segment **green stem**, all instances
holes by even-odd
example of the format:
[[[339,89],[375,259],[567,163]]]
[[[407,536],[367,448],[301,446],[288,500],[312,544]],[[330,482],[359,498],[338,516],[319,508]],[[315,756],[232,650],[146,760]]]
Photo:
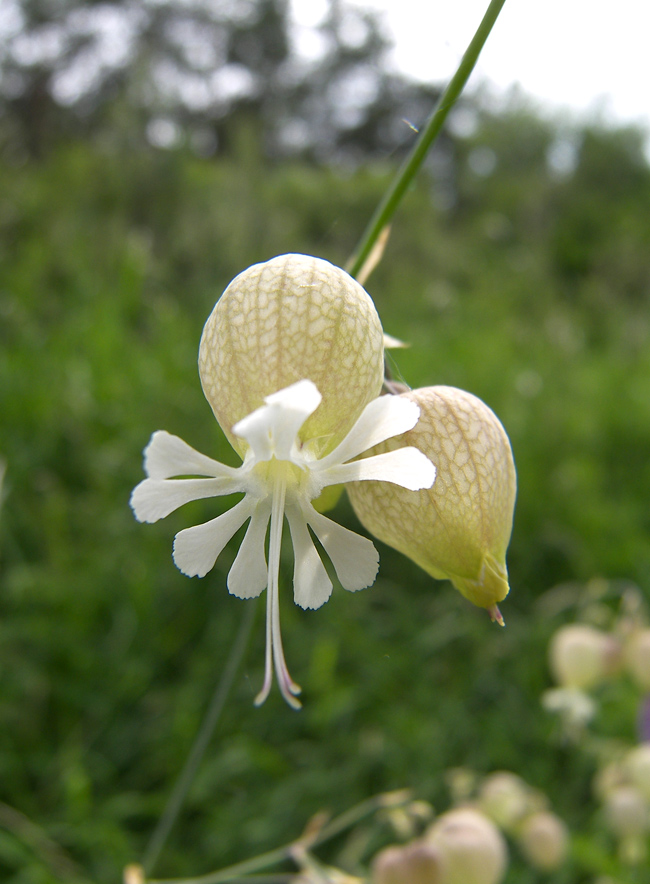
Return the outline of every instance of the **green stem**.
[[[155,865],[170,832],[180,812],[184,801],[216,727],[233,683],[244,656],[253,624],[256,606],[250,603],[246,607],[238,633],[233,644],[226,664],[202,723],[183,768],[177,780],[171,795],[146,848],[142,864],[145,875],[149,875]]]
[[[42,828],[34,823],[21,812],[7,804],[0,802],[0,827],[11,833],[14,837],[32,850],[52,872],[56,878],[73,880],[81,878],[81,870],[56,842],[52,840]]]
[[[248,876],[291,858],[301,840],[295,841],[253,858],[212,873],[197,877],[180,879],[162,879],[148,880],[148,884],[228,884],[243,879],[251,880]],[[407,800],[408,795],[405,791],[401,800],[399,793],[396,799],[391,799],[391,795],[381,794],[365,800],[325,825],[309,840],[308,847],[312,849],[329,840],[378,810],[387,806],[394,806]]]
[[[406,191],[420,167],[427,153],[439,134],[450,111],[459,97],[476,64],[481,51],[506,0],[491,0],[487,10],[454,75],[443,93],[408,157],[400,168],[371,219],[348,263],[346,268],[351,275],[356,277],[370,254],[379,236],[394,214]]]

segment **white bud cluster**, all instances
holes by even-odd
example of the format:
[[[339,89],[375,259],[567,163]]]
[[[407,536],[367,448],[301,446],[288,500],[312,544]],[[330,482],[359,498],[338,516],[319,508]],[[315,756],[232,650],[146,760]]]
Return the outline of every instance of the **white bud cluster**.
[[[543,707],[561,717],[567,736],[579,739],[597,711],[596,695],[604,685],[620,677],[628,679],[643,693],[650,691],[650,629],[637,617],[633,622],[623,617],[608,630],[586,623],[572,623],[561,626],[554,634],[549,644],[549,667],[557,686],[546,691],[542,698]]]
[[[377,853],[372,865],[371,884],[502,884],[508,867],[508,845],[505,835],[513,841],[522,857],[532,868],[545,873],[556,872],[565,864],[569,849],[569,831],[564,822],[549,809],[547,797],[530,786],[520,777],[508,771],[497,771],[483,778],[465,769],[452,772],[456,778],[462,774],[469,787],[466,791],[466,802],[442,814],[432,822],[421,837],[403,845],[394,845]]]
[[[643,610],[637,605],[632,617],[623,614],[608,631],[587,623],[572,623],[561,626],[554,634],[549,645],[549,667],[556,682],[561,688],[586,692],[596,689],[613,678],[622,675],[628,676],[639,690],[645,692],[650,691],[650,628],[645,621]]]
[[[650,742],[643,742],[608,763],[599,771],[594,780],[594,791],[602,805],[602,819],[606,828],[616,839],[621,860],[629,864],[635,865],[645,860],[647,853],[647,840],[650,833]]]
[[[556,814],[549,810],[546,796],[532,787],[520,777],[508,771],[497,771],[484,778],[478,789],[478,806],[515,841],[522,855],[533,868],[546,872],[556,871],[566,862],[569,845],[569,834],[567,826]]]
[[[584,727],[596,716],[598,691],[608,682],[613,690],[618,680],[627,696],[631,683],[640,691],[640,710],[644,709],[645,695],[650,689],[650,629],[640,593],[628,588],[622,599],[621,614],[614,618],[604,605],[590,607],[592,618],[600,627],[585,623],[568,624],[558,628],[549,645],[549,666],[558,686],[543,694],[543,705],[549,710],[560,714],[567,734],[576,738],[584,737]],[[594,778],[593,791],[600,804],[599,820],[616,843],[620,860],[626,864],[638,866],[648,860],[648,841],[650,834],[650,733],[644,733],[643,714],[639,719],[643,742],[626,750],[612,741],[603,744],[601,751],[601,766]],[[601,625],[612,620],[608,630]]]

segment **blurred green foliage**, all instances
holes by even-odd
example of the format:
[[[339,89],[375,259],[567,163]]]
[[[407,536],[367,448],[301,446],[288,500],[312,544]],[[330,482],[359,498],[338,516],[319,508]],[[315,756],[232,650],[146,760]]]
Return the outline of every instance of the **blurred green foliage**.
[[[338,590],[322,611],[300,612],[284,586],[283,632],[291,670],[304,689],[305,709],[295,714],[274,693],[262,709],[251,705],[262,679],[262,625],[259,617],[246,664],[157,872],[164,876],[199,874],[289,841],[323,807],[338,812],[374,792],[408,786],[445,809],[444,770],[461,765],[481,772],[508,767],[545,792],[573,829],[590,832],[589,765],[554,736],[554,724],[538,705],[548,681],[544,647],[562,615],[550,616],[538,600],[554,585],[601,575],[636,581],[647,594],[650,569],[650,345],[650,175],[636,131],[555,127],[522,110],[477,118],[472,134],[454,140],[453,161],[433,162],[399,212],[384,259],[367,284],[388,332],[413,344],[394,354],[397,371],[412,387],[440,383],[463,387],[483,398],[499,415],[512,438],[520,489],[510,557],[511,597],[501,606],[508,626],[500,631],[456,593],[382,546],[380,577],[372,588],[354,595]],[[204,580],[188,580],[170,560],[174,531],[215,515],[223,500],[194,503],[155,526],[137,525],[128,507],[129,492],[142,476],[141,452],[153,430],[164,428],[213,456],[236,462],[201,394],[195,361],[202,324],[225,285],[246,265],[292,250],[344,263],[389,180],[389,163],[346,171],[295,164],[264,165],[254,137],[243,127],[232,159],[199,159],[184,151],[125,150],[113,142],[67,144],[39,162],[0,165],[0,457],[6,463],[0,529],[0,874],[10,884],[117,881],[125,863],[138,860],[183,762],[225,661],[245,604],[226,593],[225,578],[234,547]],[[509,881],[533,881],[514,859]],[[634,740],[632,700],[620,715]],[[577,871],[557,874],[557,883],[588,880]],[[358,529],[343,499],[336,516]],[[594,839],[592,870],[601,848]]]

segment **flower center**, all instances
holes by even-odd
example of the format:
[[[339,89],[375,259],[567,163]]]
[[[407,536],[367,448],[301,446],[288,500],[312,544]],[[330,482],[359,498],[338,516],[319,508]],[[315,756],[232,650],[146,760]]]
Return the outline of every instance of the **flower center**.
[[[305,496],[310,497],[310,481],[309,470],[301,467],[289,460],[280,460],[273,456],[270,460],[261,462],[255,465],[252,471],[252,475],[259,484],[264,488],[267,494],[269,489],[275,489],[281,484],[284,488],[285,497],[292,501],[298,497]]]

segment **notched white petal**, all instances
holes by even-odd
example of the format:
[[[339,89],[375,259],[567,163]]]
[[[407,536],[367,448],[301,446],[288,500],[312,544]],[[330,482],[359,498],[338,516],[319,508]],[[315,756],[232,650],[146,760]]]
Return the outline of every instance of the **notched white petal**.
[[[236,470],[206,456],[197,451],[180,438],[165,431],[155,431],[144,451],[144,466],[147,477],[154,479],[168,479],[185,475],[194,475],[212,477],[230,477],[236,474]]]
[[[269,460],[274,455],[281,460],[291,460],[297,435],[303,424],[319,405],[322,398],[315,384],[308,380],[302,380],[267,397],[264,405],[241,420],[233,427],[232,432],[247,441],[252,450],[257,462]]]
[[[322,397],[316,385],[310,380],[304,379],[266,397],[265,402],[271,406],[280,406],[284,411],[294,413],[298,416],[303,414],[303,421],[313,413],[322,401]],[[299,430],[302,423],[297,426]]]
[[[315,464],[317,469],[327,469],[330,465],[343,463],[361,454],[379,443],[412,429],[417,423],[420,413],[419,406],[410,400],[394,395],[384,395],[370,402],[366,407],[344,440],[330,453]]]
[[[206,523],[183,530],[176,535],[173,547],[173,558],[180,571],[188,576],[204,576],[211,570],[224,547],[251,514],[254,505],[249,499],[245,498],[229,511]]]
[[[371,541],[353,532],[324,516],[308,505],[305,509],[305,518],[330,558],[343,588],[350,591],[356,591],[372,585],[376,577],[379,565],[379,554]]]
[[[436,479],[436,468],[422,452],[413,447],[405,447],[366,458],[346,464],[331,467],[327,472],[325,485],[368,480],[384,481],[399,485],[409,490],[416,491],[430,488]]]
[[[268,577],[267,565],[265,553],[265,541],[270,514],[270,508],[260,503],[253,512],[248,528],[237,555],[228,575],[227,584],[230,593],[241,599],[256,598],[267,587]]]
[[[294,602],[304,609],[316,609],[322,606],[330,597],[332,590],[332,583],[310,534],[303,516],[299,510],[293,509],[287,511],[295,559],[294,568]]]
[[[141,522],[152,523],[167,516],[176,509],[188,502],[231,493],[241,490],[240,484],[231,478],[173,479],[155,479],[149,478],[144,480],[133,490],[130,501],[136,519]]]

